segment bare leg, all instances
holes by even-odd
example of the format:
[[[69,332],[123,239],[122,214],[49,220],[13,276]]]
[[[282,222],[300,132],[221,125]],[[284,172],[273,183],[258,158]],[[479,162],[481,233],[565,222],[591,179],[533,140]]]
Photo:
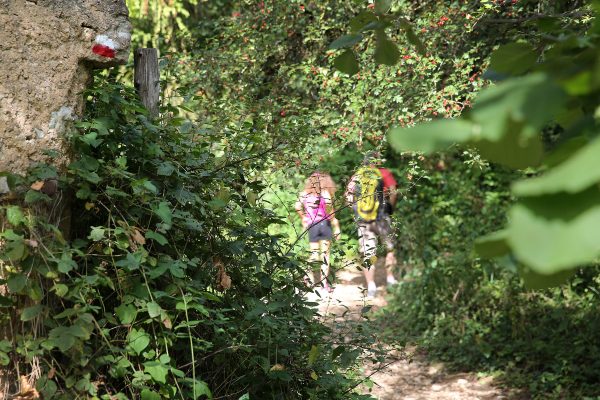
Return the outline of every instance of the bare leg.
[[[396,257],[394,251],[392,250],[393,251],[389,251],[386,255],[385,263],[387,274],[388,281],[389,283],[391,279],[395,281],[395,279],[393,275],[393,270],[397,263]]]
[[[321,281],[325,287],[328,287],[329,274],[330,270],[330,241],[326,240],[322,240],[320,243],[320,248],[322,257],[321,272]]]
[[[363,267],[365,278],[367,285],[367,292],[369,297],[374,297],[377,289],[374,281],[375,269],[375,263],[372,263],[372,259],[376,254],[377,240],[374,232],[359,225],[359,239],[360,251],[363,257],[364,263]]]
[[[368,288],[376,284],[374,282],[375,269],[375,265],[370,265],[370,267],[368,268],[364,268],[364,273]]]
[[[310,254],[308,259],[309,263],[309,267],[310,269],[307,274],[309,280],[312,286],[318,281],[313,278],[314,267],[319,261],[319,242],[310,242],[309,245]]]

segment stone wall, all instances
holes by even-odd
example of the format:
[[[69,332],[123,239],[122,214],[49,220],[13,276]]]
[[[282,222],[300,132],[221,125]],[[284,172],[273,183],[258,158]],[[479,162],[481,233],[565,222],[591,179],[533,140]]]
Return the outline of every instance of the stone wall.
[[[84,101],[81,92],[89,82],[92,68],[102,68],[126,62],[129,56],[131,26],[128,20],[128,11],[124,0],[0,0],[0,96],[0,172],[5,171],[22,174],[33,164],[43,161],[48,162],[47,150],[54,150],[60,156],[52,162],[62,168],[69,160],[69,154],[61,136],[69,126],[82,112]],[[4,188],[0,181],[0,194]]]

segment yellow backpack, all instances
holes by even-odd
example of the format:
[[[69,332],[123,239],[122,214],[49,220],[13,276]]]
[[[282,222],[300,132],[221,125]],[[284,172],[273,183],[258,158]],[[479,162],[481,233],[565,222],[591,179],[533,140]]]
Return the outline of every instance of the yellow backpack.
[[[383,191],[383,181],[381,172],[376,167],[361,167],[356,173],[355,202],[355,210],[358,217],[365,221],[373,221],[377,219],[380,209],[383,211],[384,194]]]

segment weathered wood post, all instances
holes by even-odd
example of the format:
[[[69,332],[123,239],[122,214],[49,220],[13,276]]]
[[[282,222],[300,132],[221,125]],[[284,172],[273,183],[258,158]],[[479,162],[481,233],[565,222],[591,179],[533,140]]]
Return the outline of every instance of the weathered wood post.
[[[159,69],[157,49],[151,48],[137,48],[134,53],[134,85],[142,102],[148,111],[150,116],[155,119],[159,114],[160,77]]]

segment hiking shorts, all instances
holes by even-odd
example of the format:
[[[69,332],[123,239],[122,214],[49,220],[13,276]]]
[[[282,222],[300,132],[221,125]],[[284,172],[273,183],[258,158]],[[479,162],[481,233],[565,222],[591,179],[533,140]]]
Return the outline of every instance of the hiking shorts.
[[[388,251],[393,251],[395,247],[392,228],[391,225],[391,219],[389,215],[384,215],[374,221],[367,222],[365,221],[357,221],[358,227],[359,248],[360,252],[366,259],[376,255],[378,238]]]
[[[332,231],[331,224],[329,220],[323,220],[310,226],[308,230],[309,242],[313,243],[314,242],[318,242],[324,240],[332,240]]]

